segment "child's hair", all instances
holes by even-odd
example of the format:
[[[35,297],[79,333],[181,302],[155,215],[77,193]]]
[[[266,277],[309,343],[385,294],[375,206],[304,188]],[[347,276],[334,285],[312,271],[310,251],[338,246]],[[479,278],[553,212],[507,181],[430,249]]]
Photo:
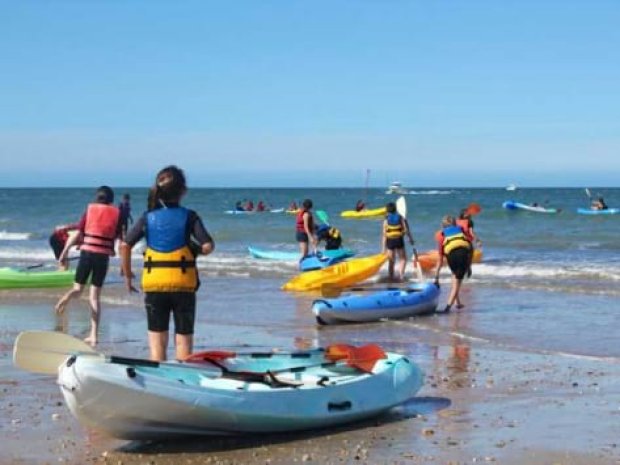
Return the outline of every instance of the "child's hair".
[[[468,209],[463,209],[460,211],[459,218],[462,219],[467,219],[470,215],[468,213]]]
[[[455,225],[455,220],[451,215],[447,215],[442,218],[442,226],[445,227],[451,226]]]
[[[99,187],[96,191],[95,196],[95,201],[98,203],[109,204],[113,203],[114,199],[114,192],[108,185],[104,185]]]
[[[302,204],[303,208],[307,210],[313,207],[313,203],[312,200],[308,199],[305,199]]]
[[[148,197],[148,210],[152,210],[160,208],[167,203],[174,202],[178,202],[187,189],[185,175],[181,169],[174,165],[169,165],[159,171],[155,179],[155,183],[150,189]]]
[[[386,209],[387,213],[395,213],[396,211],[396,206],[394,202],[388,202],[386,205]]]

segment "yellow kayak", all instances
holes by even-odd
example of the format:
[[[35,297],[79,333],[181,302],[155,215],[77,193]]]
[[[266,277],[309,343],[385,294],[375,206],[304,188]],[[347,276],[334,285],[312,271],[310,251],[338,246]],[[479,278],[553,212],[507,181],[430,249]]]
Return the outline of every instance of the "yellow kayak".
[[[341,212],[341,217],[346,218],[362,219],[365,218],[376,218],[383,217],[386,213],[386,207],[379,207],[381,208],[370,209],[360,210],[362,211],[349,210]]]
[[[352,285],[364,280],[377,273],[386,260],[384,253],[370,256],[354,259],[336,264],[322,269],[303,273],[290,280],[282,288],[283,290],[294,291],[308,291],[318,289],[324,284],[328,284],[337,287],[344,287]]]

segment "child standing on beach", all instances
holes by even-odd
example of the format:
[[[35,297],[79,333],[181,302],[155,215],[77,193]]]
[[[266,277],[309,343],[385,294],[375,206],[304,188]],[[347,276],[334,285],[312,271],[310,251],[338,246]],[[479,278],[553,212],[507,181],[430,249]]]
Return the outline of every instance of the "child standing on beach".
[[[75,243],[80,243],[80,256],[76,271],[74,286],[56,304],[55,309],[58,314],[62,314],[70,300],[79,296],[89,279],[91,284],[90,289],[89,304],[91,312],[91,322],[90,335],[84,340],[93,346],[97,344],[99,322],[101,311],[100,296],[109,265],[109,257],[114,255],[115,241],[120,235],[119,209],[112,205],[115,195],[109,186],[102,186],[96,190],[95,203],[89,204],[78,225],[79,234],[69,237],[58,260],[61,265],[66,262],[69,250]]]
[[[178,167],[172,165],[164,168],[157,174],[154,185],[149,192],[148,209],[134,225],[121,245],[122,266],[127,289],[131,292],[137,292],[132,283],[131,260],[131,249],[142,237],[146,238],[147,248],[144,254],[144,264],[142,276],[142,288],[145,293],[145,305],[147,317],[150,358],[156,361],[166,361],[169,335],[170,313],[174,317],[176,358],[181,361],[191,354],[193,347],[193,339],[196,303],[196,292],[199,286],[196,257],[200,253],[207,255],[213,251],[214,243],[197,213],[181,206],[180,202],[187,191],[185,175]]]
[[[299,244],[301,256],[302,259],[308,255],[309,249],[309,242],[315,251],[318,243],[315,233],[314,220],[311,210],[313,206],[311,199],[305,199],[302,203],[302,207],[296,217],[296,239]]]
[[[395,280],[394,270],[396,257],[398,257],[399,263],[399,269],[398,280],[402,281],[404,279],[406,264],[406,253],[404,241],[404,237],[407,236],[411,245],[414,243],[406,219],[398,213],[394,202],[389,202],[386,206],[386,216],[383,223],[382,234],[382,247],[383,253],[387,253],[388,261],[388,271],[390,280]]]

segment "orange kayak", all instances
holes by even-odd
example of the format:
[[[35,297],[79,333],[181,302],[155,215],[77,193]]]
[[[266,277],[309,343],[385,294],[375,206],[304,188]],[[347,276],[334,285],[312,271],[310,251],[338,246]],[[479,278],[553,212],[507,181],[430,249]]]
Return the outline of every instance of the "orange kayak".
[[[419,254],[418,255],[418,260],[421,267],[423,271],[432,271],[437,265],[439,257],[439,254],[437,250],[432,250]],[[481,249],[475,249],[473,257],[473,263],[480,263],[482,260],[483,254]],[[415,263],[414,266],[415,269]]]

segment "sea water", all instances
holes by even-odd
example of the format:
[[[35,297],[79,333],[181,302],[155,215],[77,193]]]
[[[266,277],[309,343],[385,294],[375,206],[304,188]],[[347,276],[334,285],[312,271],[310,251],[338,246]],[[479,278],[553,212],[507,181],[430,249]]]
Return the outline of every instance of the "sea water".
[[[415,189],[406,194],[408,217],[419,253],[436,247],[433,237],[443,215],[453,214],[475,202],[483,209],[474,219],[476,233],[483,242],[484,261],[474,266],[472,278],[465,281],[462,299],[467,307],[449,314],[392,322],[317,328],[310,307],[315,296],[281,292],[280,286],[297,273],[297,263],[253,259],[246,250],[249,245],[275,250],[297,251],[294,235],[295,216],[285,213],[226,214],[240,200],[264,201],[276,210],[310,197],[316,210],[326,210],[331,223],[342,231],[345,246],[353,249],[361,256],[380,252],[381,221],[341,219],[340,212],[352,208],[362,198],[371,209],[398,198],[379,189],[194,189],[190,189],[183,204],[197,211],[217,243],[214,254],[198,259],[202,278],[196,335],[198,346],[310,347],[340,341],[356,343],[379,342],[391,349],[423,354],[430,346],[416,344],[420,340],[442,344],[474,342],[500,348],[555,354],[564,357],[620,357],[615,325],[620,307],[620,241],[617,234],[620,216],[579,216],[575,210],[590,203],[583,189],[520,189],[513,193],[500,189],[465,189],[453,188]],[[56,225],[78,221],[95,189],[0,189],[0,266],[25,267],[42,264],[42,269],[52,268],[55,262],[47,240]],[[0,296],[0,330],[5,344],[22,329],[87,330],[88,314],[75,312],[69,322],[59,321],[50,309],[62,290],[1,291]],[[145,331],[141,297],[126,293],[118,273],[118,259],[114,257],[104,295],[103,341],[143,341]],[[501,205],[506,199],[563,209],[556,215],[504,210]],[[124,193],[131,194],[134,219],[145,210],[147,188],[116,189],[117,199]],[[592,189],[592,195],[602,195],[610,207],[620,207],[620,189]],[[443,271],[441,305],[445,303],[449,286],[449,272]],[[16,313],[15,302],[28,302],[28,311]],[[139,270],[140,255],[136,251],[134,267]],[[408,264],[408,276],[412,276],[412,266]]]

